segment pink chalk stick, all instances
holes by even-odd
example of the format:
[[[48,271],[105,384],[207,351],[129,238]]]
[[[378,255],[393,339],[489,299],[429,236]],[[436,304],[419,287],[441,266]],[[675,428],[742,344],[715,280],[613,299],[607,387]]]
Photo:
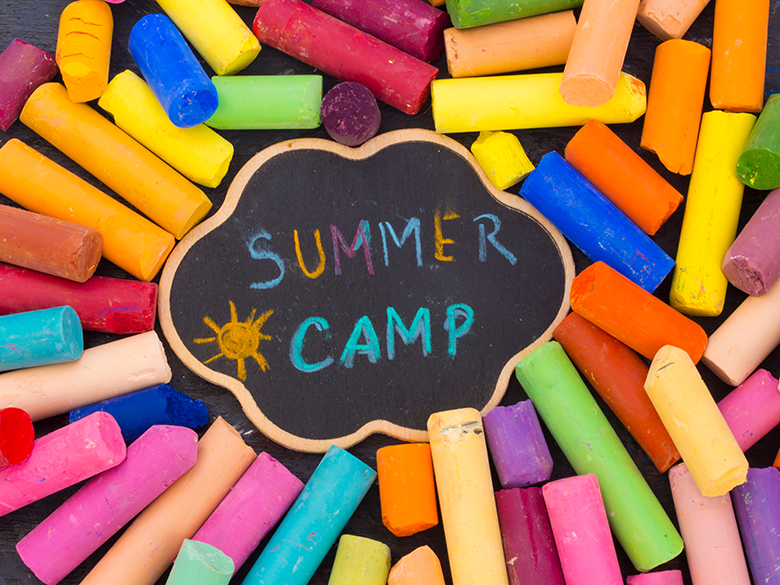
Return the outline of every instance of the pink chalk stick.
[[[593,473],[554,481],[543,486],[542,490],[560,559],[566,585],[623,585],[622,576],[597,478]]]
[[[24,562],[46,585],[53,585],[59,582],[194,465],[197,457],[197,433],[185,427],[157,425],[149,429],[128,447],[125,461],[94,478],[34,529],[16,545],[16,549]]]
[[[10,126],[18,117],[25,103],[36,88],[52,79],[58,71],[55,59],[46,52],[16,38],[0,55],[0,129],[7,131]]]
[[[683,585],[682,571],[677,570],[672,570],[668,571],[663,571],[659,572],[642,574],[628,577],[627,580],[627,585]]]
[[[111,415],[103,412],[97,412],[40,438],[35,441],[31,455],[24,463],[0,469],[0,517],[117,465],[126,457],[126,446],[119,426]]]
[[[264,451],[256,459],[192,539],[218,548],[232,559],[237,572],[266,535],[288,510],[303,489],[304,484],[281,464]]]
[[[746,451],[780,423],[780,392],[777,379],[764,369],[759,369],[718,403],[718,407],[742,450]]]

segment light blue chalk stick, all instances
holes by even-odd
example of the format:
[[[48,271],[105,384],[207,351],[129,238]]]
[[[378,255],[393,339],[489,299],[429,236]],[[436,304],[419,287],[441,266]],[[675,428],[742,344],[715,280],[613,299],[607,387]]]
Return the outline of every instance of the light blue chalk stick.
[[[52,308],[9,315],[0,317],[0,371],[4,371],[72,361],[78,359],[83,354],[83,333],[78,315],[69,305]]]

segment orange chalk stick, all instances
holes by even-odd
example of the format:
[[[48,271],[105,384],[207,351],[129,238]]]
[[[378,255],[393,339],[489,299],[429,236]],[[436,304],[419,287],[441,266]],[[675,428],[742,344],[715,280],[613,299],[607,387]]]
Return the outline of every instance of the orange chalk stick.
[[[632,149],[604,124],[592,119],[580,129],[566,146],[565,159],[630,219],[649,235],[654,235],[681,203],[684,197],[665,180]]]
[[[637,15],[637,20],[654,35],[664,41],[674,38],[680,39],[711,0],[641,0]]]
[[[377,467],[383,524],[395,535],[401,537],[415,534],[438,524],[438,517],[435,486],[430,445],[426,442],[385,447],[377,451]]]
[[[387,585],[446,585],[439,559],[430,547],[424,545],[401,558],[390,570]]]
[[[712,46],[712,70],[710,84],[710,100],[714,108],[735,112],[760,112],[763,104],[770,0],[718,0],[715,5],[714,28]]]
[[[653,359],[658,350],[665,345],[675,345],[688,353],[695,364],[699,361],[707,344],[707,335],[699,325],[675,310],[658,298],[649,293],[602,262],[596,262],[582,272],[573,280],[570,296],[571,308],[579,314],[648,359]]]
[[[660,44],[656,49],[649,96],[641,140],[641,147],[657,154],[660,160],[669,171],[683,175],[690,175],[692,171],[706,87],[711,52],[708,48],[692,41],[673,39]]]
[[[644,361],[630,348],[577,313],[571,313],[553,330],[553,335],[586,379],[603,399],[653,462],[657,469],[662,473],[680,459],[680,455],[643,387],[649,370]]]

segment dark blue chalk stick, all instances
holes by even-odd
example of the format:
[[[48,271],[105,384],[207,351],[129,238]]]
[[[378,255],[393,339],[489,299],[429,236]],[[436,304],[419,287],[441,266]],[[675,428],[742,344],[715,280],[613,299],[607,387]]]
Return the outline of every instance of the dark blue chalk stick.
[[[97,411],[103,411],[112,415],[120,426],[125,441],[128,445],[153,425],[170,425],[187,427],[195,430],[204,426],[208,421],[208,411],[202,400],[195,400],[165,384],[156,386],[70,411],[69,419],[71,423]]]
[[[184,38],[169,17],[161,14],[152,14],[144,17],[135,24],[129,36],[129,50],[139,69],[173,124],[179,127],[188,128],[200,124],[211,117],[217,109],[218,102],[217,90]]]
[[[653,293],[674,266],[674,260],[670,257],[577,171],[554,151],[543,157],[536,169],[525,180],[519,195],[528,201],[594,262],[602,261],[649,292]]]
[[[83,333],[79,318],[74,309],[67,305],[51,308],[8,315],[0,317],[0,371],[4,371],[66,362],[78,359],[83,354]]]

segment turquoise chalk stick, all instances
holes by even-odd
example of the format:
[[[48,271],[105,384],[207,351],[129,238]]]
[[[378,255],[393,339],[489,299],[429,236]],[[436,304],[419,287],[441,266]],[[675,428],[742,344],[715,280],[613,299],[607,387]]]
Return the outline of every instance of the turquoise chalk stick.
[[[196,541],[185,539],[176,558],[173,568],[165,585],[228,585],[235,569],[232,559],[214,546]]]
[[[79,318],[75,310],[68,305],[53,308],[8,315],[0,317],[0,371],[4,371],[72,361],[77,359],[83,354],[83,334]]]

